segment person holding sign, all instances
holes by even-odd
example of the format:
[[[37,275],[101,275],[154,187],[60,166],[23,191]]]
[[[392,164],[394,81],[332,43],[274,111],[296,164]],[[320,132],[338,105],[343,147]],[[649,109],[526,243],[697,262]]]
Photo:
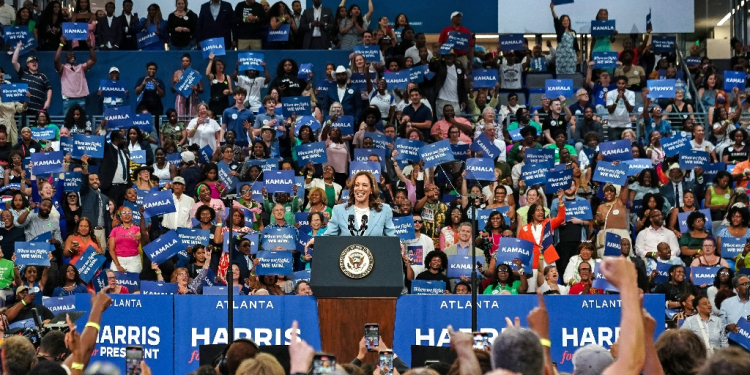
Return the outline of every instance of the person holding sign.
[[[515,295],[525,293],[528,287],[528,280],[524,275],[522,261],[517,258],[512,261],[520,271],[513,271],[509,265],[502,263],[497,266],[492,278],[491,282],[483,292],[484,295],[493,295],[508,294]]]
[[[706,238],[703,242],[701,250],[698,252],[699,256],[695,257],[689,267],[729,267],[728,262],[720,256],[719,250],[716,245],[716,241],[712,238]]]
[[[161,99],[166,95],[165,90],[165,84],[161,79],[156,77],[158,67],[155,62],[150,62],[146,64],[147,73],[145,77],[139,78],[136,82],[135,93],[142,98],[138,104],[139,106],[144,105],[152,115],[162,115],[164,108]]]
[[[159,4],[150,4],[147,9],[147,15],[145,18],[141,18],[140,22],[134,28],[140,33],[154,33],[158,37],[158,41],[149,44],[143,47],[141,50],[149,50],[164,51],[165,47],[165,43],[168,36],[167,31],[167,22],[163,19]]]
[[[90,220],[83,216],[75,225],[74,233],[67,237],[63,249],[63,257],[69,259],[69,264],[75,264],[87,248],[92,247],[98,254],[103,255],[104,251],[97,238],[93,234],[93,226]],[[74,226],[72,222],[70,226]]]
[[[428,253],[427,254],[424,259],[424,264],[427,269],[414,277],[418,280],[424,280],[441,281],[445,283],[446,287],[444,294],[450,294],[450,279],[443,273],[448,267],[448,259],[446,254],[439,250],[435,250]]]
[[[559,207],[559,211],[557,216],[553,218],[545,218],[546,214],[545,208],[542,204],[536,203],[532,204],[528,209],[526,219],[528,223],[519,227],[517,238],[529,241],[534,244],[532,257],[533,261],[533,270],[537,270],[540,257],[543,252],[541,247],[544,234],[544,227],[549,224],[551,232],[555,230],[565,222],[566,215],[565,210],[565,205],[563,197],[564,191],[560,189],[557,193]],[[553,247],[546,250],[548,254],[544,254],[544,262],[551,263],[560,258],[559,257]]]
[[[95,64],[97,60],[97,56],[95,52],[93,43],[89,47],[89,60],[81,64],[76,64],[76,57],[73,51],[66,52],[66,64],[60,64],[60,56],[62,52],[63,46],[66,42],[66,38],[64,35],[60,37],[60,44],[55,54],[54,61],[55,70],[60,74],[63,113],[67,113],[68,109],[74,104],[85,106],[86,102],[86,98],[89,94],[88,86],[85,73],[90,70]]]
[[[709,354],[709,356],[721,348],[729,346],[727,336],[721,318],[712,314],[712,309],[710,301],[708,297],[704,295],[699,295],[694,298],[692,305],[697,309],[698,314],[688,317],[680,328],[692,331],[703,339],[704,343]]]
[[[612,51],[612,43],[614,43],[618,34],[617,30],[613,30],[611,35],[607,36],[602,36],[592,37],[591,45],[590,49],[592,52],[607,52]],[[608,21],[608,10],[603,8],[597,12],[595,20],[598,21]]]
[[[660,294],[664,294],[666,299],[665,308],[670,309],[681,308],[680,298],[687,294],[698,295],[698,290],[690,281],[686,279],[685,266],[678,264],[670,266],[668,271],[669,277],[667,282],[657,284],[652,293]]]
[[[89,294],[86,285],[81,278],[78,269],[72,264],[67,264],[60,269],[58,274],[57,287],[55,287],[51,297],[68,296],[78,294]]]
[[[209,62],[206,68],[205,74],[210,82],[210,93],[209,108],[215,115],[222,114],[229,106],[229,95],[233,92],[231,79],[225,72],[225,64],[221,59],[216,59],[214,54],[212,52],[209,56]]]
[[[588,263],[592,269],[595,267],[596,262],[600,261],[594,244],[590,242],[581,243],[578,247],[578,255],[571,256],[567,263],[563,277],[563,282],[569,286],[572,286],[581,281],[581,277],[578,271],[581,263]]]
[[[715,234],[718,243],[718,247],[720,250],[723,239],[730,238],[738,238],[745,239],[750,238],[750,230],[748,227],[750,223],[750,215],[747,208],[743,205],[734,204],[728,211],[727,216],[729,222],[729,226],[722,226]]]
[[[654,278],[658,276],[660,268],[659,264],[677,265],[684,266],[683,262],[679,256],[673,256],[669,245],[665,242],[660,242],[657,246],[657,254],[655,257],[646,259],[646,272],[653,286]]]
[[[191,117],[196,115],[197,107],[199,103],[199,95],[203,93],[204,89],[201,79],[191,87],[192,91],[190,96],[186,97],[174,87],[181,81],[184,74],[191,66],[192,59],[189,53],[184,53],[181,59],[181,68],[174,72],[171,86],[170,87],[171,92],[175,94],[175,104],[174,106],[176,113],[175,119],[173,123],[168,110],[167,114],[173,127],[176,126],[178,118]],[[170,131],[165,134],[181,134],[180,130],[185,130],[183,125],[182,129],[175,129],[174,132]],[[183,143],[181,138],[173,136],[172,138],[181,145]],[[170,15],[170,23],[173,16],[174,15]],[[179,0],[178,4],[183,0]]]
[[[141,258],[139,254],[139,246],[147,243],[148,234],[145,224],[145,220],[141,220],[141,228],[132,223],[133,215],[132,211],[128,206],[123,206],[118,209],[117,213],[120,217],[122,221],[121,225],[112,229],[108,241],[109,253],[111,257],[112,261],[111,269],[122,273],[127,272],[141,273],[142,269],[142,265]]]
[[[629,190],[627,186],[623,186],[620,190],[619,196],[617,196],[615,186],[611,184],[606,184],[603,189],[604,193],[604,200],[599,206],[595,214],[594,227],[600,229],[597,239],[597,245],[598,251],[602,254],[605,242],[607,232],[615,233],[623,238],[630,238],[628,209],[626,205],[629,194]]]
[[[198,106],[198,112],[197,117],[191,120],[188,125],[187,135],[189,138],[190,143],[196,143],[201,149],[208,145],[214,153],[220,146],[221,138],[220,139],[221,128],[219,124],[214,120],[208,117],[209,106],[205,103],[200,103]]]
[[[562,15],[559,19],[555,12],[554,7],[554,2],[550,2],[550,7],[554,22],[555,31],[557,35],[556,64],[556,71],[558,75],[563,74],[574,74],[576,71],[576,67],[579,56],[580,48],[576,37],[576,33],[573,29],[571,20],[568,15]]]
[[[682,234],[678,225],[678,218],[679,214],[689,212],[694,212],[700,209],[696,205],[696,200],[695,195],[692,190],[687,190],[682,195],[683,204],[676,207],[670,208],[668,214],[668,228],[673,231],[673,232],[678,239],[682,238]],[[694,254],[682,254],[685,255],[691,256]],[[703,217],[703,221],[705,222],[705,217]]]

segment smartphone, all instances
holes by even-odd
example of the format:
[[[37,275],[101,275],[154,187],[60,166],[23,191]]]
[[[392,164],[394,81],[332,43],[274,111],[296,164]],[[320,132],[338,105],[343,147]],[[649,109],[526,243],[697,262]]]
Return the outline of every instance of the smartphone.
[[[127,346],[126,349],[126,375],[141,375],[141,368],[140,366],[143,359],[143,348],[138,346]]]
[[[379,353],[379,364],[381,375],[393,375],[393,351],[389,350],[381,350]]]
[[[489,334],[486,332],[473,332],[472,335],[474,339],[474,343],[473,348],[476,349],[481,350],[485,350],[489,348],[490,347],[489,340]]]
[[[440,363],[440,361],[438,360],[425,360],[424,365],[424,367],[429,367],[431,365]]]
[[[368,351],[374,351],[373,347],[374,348],[379,346],[379,324],[375,323],[365,323],[365,333],[364,335]]]
[[[321,353],[316,353],[313,360],[313,375],[321,374],[325,374],[332,373],[335,369],[336,364],[336,360],[335,356],[329,354]]]

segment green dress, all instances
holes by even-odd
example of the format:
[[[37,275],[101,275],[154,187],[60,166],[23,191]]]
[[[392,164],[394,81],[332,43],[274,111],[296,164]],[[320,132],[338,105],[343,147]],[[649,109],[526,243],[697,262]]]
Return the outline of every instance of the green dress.
[[[494,288],[491,283],[483,292],[484,295],[495,295],[500,294],[504,291],[510,292],[510,294],[515,295],[519,294],[519,290],[521,285],[521,280],[516,280],[509,286],[502,287],[499,283]]]

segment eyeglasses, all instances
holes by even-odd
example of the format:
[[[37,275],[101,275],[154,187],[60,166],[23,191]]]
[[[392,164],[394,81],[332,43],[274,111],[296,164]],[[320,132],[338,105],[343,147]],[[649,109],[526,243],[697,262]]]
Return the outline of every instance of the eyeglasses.
[[[133,215],[132,212],[121,212],[120,214],[121,216],[125,215],[129,215],[131,216]]]
[[[419,223],[421,224],[425,221],[421,220],[414,220],[414,223]]]
[[[247,193],[251,191],[251,189],[241,189],[241,192],[242,194]]]
[[[718,275],[723,275],[728,276],[730,273],[727,271],[723,271],[718,273],[720,274]]]
[[[503,270],[499,270],[496,272],[501,273],[509,273],[509,271],[505,269],[501,269]]]

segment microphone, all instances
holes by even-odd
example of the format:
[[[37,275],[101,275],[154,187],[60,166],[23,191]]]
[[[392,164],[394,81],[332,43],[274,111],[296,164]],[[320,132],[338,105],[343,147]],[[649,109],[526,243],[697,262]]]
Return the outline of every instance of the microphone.
[[[349,225],[348,223],[348,228],[352,236],[354,236],[355,230],[355,224],[354,226],[355,220],[355,216],[354,214],[350,214],[348,217],[348,219]]]
[[[368,220],[368,215],[363,215],[362,218],[362,226],[365,227],[367,226]]]

